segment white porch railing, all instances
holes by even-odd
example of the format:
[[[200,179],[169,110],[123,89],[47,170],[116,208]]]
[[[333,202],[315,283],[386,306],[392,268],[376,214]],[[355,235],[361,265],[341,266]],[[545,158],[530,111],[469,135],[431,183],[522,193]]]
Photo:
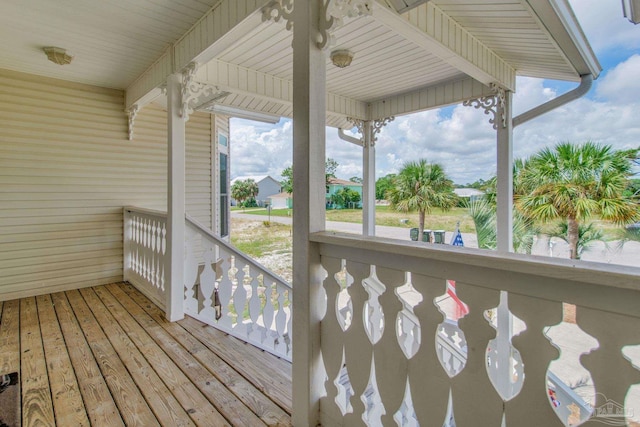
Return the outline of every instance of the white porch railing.
[[[165,308],[165,273],[167,260],[166,251],[166,213],[160,211],[138,208],[124,207],[124,256],[123,279],[131,283],[160,307]]]
[[[321,425],[415,426],[500,427],[529,427],[575,425],[589,419],[585,425],[625,425],[624,416],[640,415],[640,400],[630,387],[640,382],[640,375],[629,360],[636,362],[640,340],[640,278],[639,269],[519,256],[462,248],[436,247],[331,233],[316,233],[310,238],[319,245],[322,266],[326,272],[321,299],[315,303],[325,308],[320,328],[321,358],[325,372],[312,381],[325,386],[326,396],[320,401]],[[576,324],[563,323],[563,302],[576,305]],[[575,384],[564,385],[562,376],[580,378]],[[447,281],[455,281],[454,296],[447,286]]]
[[[187,215],[186,219],[184,276],[185,290],[184,313],[285,359],[291,361],[291,312],[292,294],[290,285],[273,273],[213,234],[209,230]],[[166,213],[127,206],[124,210],[124,280],[128,281],[161,307],[165,307],[165,275],[168,259],[166,255]]]
[[[223,240],[214,235],[195,220],[187,216],[185,239],[186,248],[185,283],[186,288],[185,313],[245,341],[290,361],[291,357],[291,310],[292,294],[290,286],[282,279]]]

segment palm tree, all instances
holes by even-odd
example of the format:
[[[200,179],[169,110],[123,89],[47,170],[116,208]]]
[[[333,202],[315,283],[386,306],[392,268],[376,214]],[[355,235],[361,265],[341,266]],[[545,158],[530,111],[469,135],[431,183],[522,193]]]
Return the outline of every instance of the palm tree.
[[[496,215],[496,206],[489,197],[484,198],[472,201],[469,206],[469,213],[474,222],[479,248],[486,249],[495,250],[497,246]],[[522,253],[531,254],[535,236],[537,235],[540,230],[532,221],[516,211],[514,212],[513,231],[513,245],[515,253]]]
[[[246,206],[244,202],[247,200],[255,199],[259,192],[259,186],[253,179],[249,178],[250,179],[237,181],[232,185],[231,190],[231,197],[237,201],[239,205],[242,205],[244,211],[245,206]]]
[[[402,169],[394,179],[394,183],[387,192],[386,197],[392,207],[399,211],[406,212],[419,211],[419,236],[423,235],[425,219],[425,215],[436,207],[447,210],[455,206],[457,199],[453,191],[453,183],[446,175],[440,164],[428,163],[426,159],[421,159],[417,161],[405,163]]]
[[[594,223],[587,224],[579,224],[578,231],[578,237],[576,249],[576,259],[580,259],[583,253],[588,250],[596,241],[601,241],[605,243],[605,247],[607,247],[604,234],[602,230],[596,227]],[[556,237],[561,239],[568,243],[568,223],[564,220],[559,223],[557,228],[550,233],[548,237]]]
[[[526,161],[520,174],[521,187],[515,197],[516,206],[524,215],[537,221],[546,221],[562,219],[567,222],[566,240],[569,244],[571,258],[578,258],[579,224],[595,215],[618,224],[628,223],[639,217],[638,206],[622,194],[632,173],[632,160],[637,159],[640,150],[613,150],[611,146],[587,142],[581,145],[562,142],[552,149],[546,148]]]

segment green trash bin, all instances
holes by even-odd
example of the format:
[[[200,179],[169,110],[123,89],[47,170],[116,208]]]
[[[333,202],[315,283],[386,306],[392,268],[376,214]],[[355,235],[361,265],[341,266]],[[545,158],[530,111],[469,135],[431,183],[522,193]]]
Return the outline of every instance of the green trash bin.
[[[432,230],[424,230],[423,232],[423,236],[422,241],[424,242],[433,243]]]
[[[410,237],[412,241],[418,241],[419,228],[411,228],[410,231]]]
[[[433,232],[434,236],[434,243],[439,244],[444,244],[445,242],[445,231],[443,230],[436,230]]]

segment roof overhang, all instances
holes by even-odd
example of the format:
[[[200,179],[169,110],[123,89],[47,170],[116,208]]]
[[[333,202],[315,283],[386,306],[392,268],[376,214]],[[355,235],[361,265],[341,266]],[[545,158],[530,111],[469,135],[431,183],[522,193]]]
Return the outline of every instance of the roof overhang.
[[[600,67],[566,0],[507,0],[497,8],[494,2],[483,0],[469,0],[462,4],[454,0],[434,0],[406,6],[407,12],[399,15],[389,0],[369,2],[370,14],[346,20],[343,26],[333,32],[334,47],[327,49],[327,124],[336,127],[351,127],[353,119],[374,120],[459,103],[466,100],[491,95],[491,84],[514,91],[516,75],[576,81],[584,74],[599,75]],[[216,89],[211,91],[229,93],[215,104],[276,116],[292,117],[292,34],[283,18],[278,22],[263,19],[265,8],[256,8],[245,16],[241,24],[230,28],[230,36],[220,43],[216,41],[200,52],[192,52],[200,65],[195,80]],[[332,64],[329,53],[335,49],[348,50],[355,55],[351,65],[345,68],[337,68]],[[181,63],[189,56],[176,55]],[[128,93],[136,92],[133,84]]]
[[[640,23],[640,0],[622,0],[623,6],[623,12],[625,17],[631,22],[635,24]]]

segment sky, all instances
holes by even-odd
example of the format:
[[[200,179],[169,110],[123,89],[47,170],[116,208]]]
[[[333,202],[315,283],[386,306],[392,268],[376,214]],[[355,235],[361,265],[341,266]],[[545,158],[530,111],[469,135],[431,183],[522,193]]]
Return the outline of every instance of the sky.
[[[544,148],[566,141],[576,143],[591,141],[610,145],[618,149],[636,148],[640,146],[640,25],[635,25],[623,18],[621,0],[569,0],[572,7],[603,69],[587,95],[547,114],[519,126],[514,131],[514,158],[525,158]],[[383,129],[376,144],[376,178],[398,172],[406,161],[415,160],[418,153],[429,161],[441,164],[450,178],[459,185],[489,178],[497,173],[495,156],[496,134],[483,110],[457,105],[398,117]],[[282,170],[292,164],[292,121],[286,118],[274,125],[232,118],[230,131],[231,165],[231,177],[251,175],[269,175],[280,180]],[[518,77],[513,102],[513,117],[578,86],[573,83]],[[327,128],[326,156],[335,159],[339,164],[336,175],[340,178],[362,177],[362,148],[339,139],[335,128]]]

